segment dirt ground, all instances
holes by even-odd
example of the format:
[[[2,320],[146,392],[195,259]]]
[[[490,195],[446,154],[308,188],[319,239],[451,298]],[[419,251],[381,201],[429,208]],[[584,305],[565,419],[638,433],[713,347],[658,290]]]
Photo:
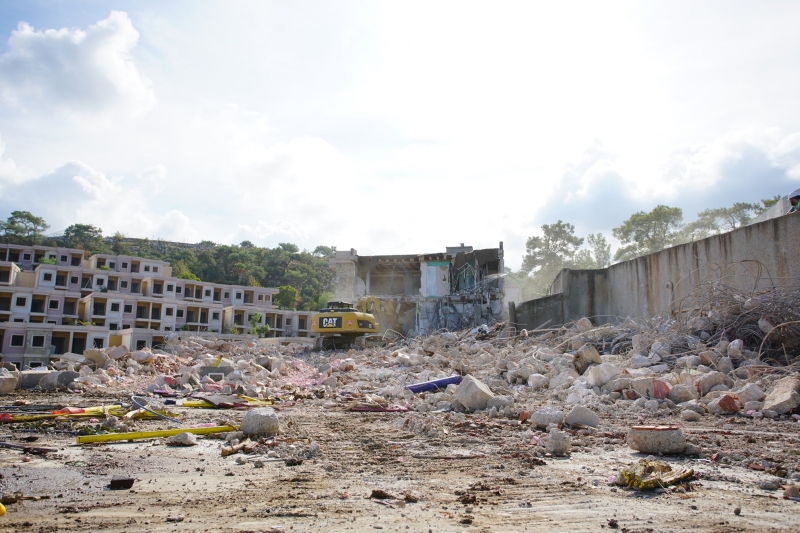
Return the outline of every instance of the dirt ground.
[[[521,437],[530,426],[516,421],[440,413],[359,413],[317,400],[276,406],[285,431],[281,439],[320,444],[320,455],[293,467],[275,459],[256,469],[253,455],[247,464],[236,464],[237,455],[222,457],[220,438],[202,437],[196,447],[166,447],[163,440],[76,445],[72,433],[40,433],[28,424],[7,424],[0,428],[5,442],[23,444],[22,437],[40,436],[34,445],[56,447],[59,451],[41,456],[0,448],[0,493],[21,491],[28,499],[6,506],[8,513],[0,519],[0,531],[17,532],[84,531],[235,532],[303,531],[416,531],[420,532],[591,531],[653,532],[660,531],[800,531],[800,503],[781,498],[782,490],[762,490],[758,485],[782,469],[797,471],[800,424],[791,420],[755,420],[742,417],[704,417],[701,422],[689,423],[667,415],[647,422],[671,423],[682,427],[690,442],[706,450],[705,457],[666,457],[669,462],[694,468],[697,478],[686,487],[641,492],[611,485],[608,478],[643,456],[625,446],[626,428],[640,420],[604,419],[600,429],[571,431],[574,448],[567,458],[542,457],[532,439]],[[35,403],[86,406],[113,403],[114,397],[24,393],[4,400],[23,398]],[[185,424],[242,419],[243,411],[176,408],[173,412],[185,418]],[[117,474],[137,478],[132,490],[108,490],[108,482]],[[167,429],[176,425],[168,421],[137,421],[136,430]],[[436,434],[409,430],[426,417],[442,430]],[[370,498],[374,490],[386,492],[389,499]],[[716,450],[722,453],[715,461],[708,456]]]

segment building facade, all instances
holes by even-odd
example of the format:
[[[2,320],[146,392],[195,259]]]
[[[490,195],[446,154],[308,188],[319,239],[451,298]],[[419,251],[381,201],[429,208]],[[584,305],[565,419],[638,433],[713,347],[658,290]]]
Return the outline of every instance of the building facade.
[[[0,354],[5,362],[12,362],[24,368],[47,365],[51,356],[68,352],[81,353],[88,348],[124,344],[130,349],[158,346],[171,331],[186,331],[247,334],[251,327],[250,318],[256,312],[261,315],[258,325],[269,325],[273,337],[311,337],[311,312],[280,310],[272,302],[279,289],[219,284],[175,278],[168,262],[123,255],[96,254],[86,258],[83,250],[62,248],[0,244]]]

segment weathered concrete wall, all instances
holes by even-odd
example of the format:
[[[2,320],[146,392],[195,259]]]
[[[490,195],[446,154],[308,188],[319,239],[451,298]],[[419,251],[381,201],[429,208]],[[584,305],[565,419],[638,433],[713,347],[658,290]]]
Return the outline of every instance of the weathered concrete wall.
[[[628,318],[644,318],[677,311],[682,301],[685,308],[690,302],[684,299],[689,296],[694,286],[703,280],[713,278],[743,290],[761,289],[787,284],[800,278],[800,214],[771,219],[726,233],[671,248],[598,270],[562,270],[553,283],[551,296],[522,303],[516,309],[518,327],[532,328],[552,318],[551,325],[569,322],[585,316],[594,317],[596,323],[616,322]]]

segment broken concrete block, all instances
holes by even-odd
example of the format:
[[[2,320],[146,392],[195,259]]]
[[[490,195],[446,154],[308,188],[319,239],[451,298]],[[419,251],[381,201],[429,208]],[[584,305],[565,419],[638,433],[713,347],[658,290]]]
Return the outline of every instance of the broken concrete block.
[[[263,408],[254,408],[249,410],[245,415],[239,428],[242,433],[249,436],[272,436],[280,434],[280,423],[277,415],[273,409],[268,406]]]
[[[102,349],[91,348],[84,351],[83,354],[84,358],[96,365],[96,368],[104,368],[110,359]]]
[[[571,449],[571,443],[569,435],[565,432],[552,428],[549,433],[545,443],[545,448],[551,453],[558,456],[565,455],[569,453]]]
[[[198,441],[196,435],[188,432],[184,432],[173,436],[168,439],[167,442],[168,445],[177,446],[192,446],[197,445]]]
[[[743,409],[746,411],[759,411],[763,409],[764,402],[760,401],[750,401],[745,403]]]
[[[792,411],[800,405],[800,377],[794,376],[790,376],[779,380],[774,383],[772,391],[767,395],[764,401],[764,411],[768,410],[773,411],[779,414],[784,414]]]
[[[602,362],[600,355],[593,345],[589,344],[583,344],[576,352],[573,363],[576,370],[581,375],[588,369],[590,365],[595,364],[600,365]]]
[[[701,376],[696,379],[694,384],[701,397],[704,396],[710,392],[712,388],[718,385],[724,384],[725,376],[723,373],[714,371],[715,372],[710,372]]]
[[[725,394],[713,400],[707,404],[708,411],[714,414],[720,415],[725,414],[732,414],[738,412],[739,408],[739,405],[731,394]]]
[[[690,401],[696,398],[696,394],[692,388],[687,385],[676,385],[671,388],[667,397],[668,399],[677,404],[685,402]]]
[[[123,346],[116,346],[106,349],[106,353],[110,359],[114,360],[118,360],[122,358],[128,354],[127,348]]]
[[[574,327],[579,333],[585,333],[589,331],[594,328],[593,324],[591,322],[588,318],[584,317],[577,321]]]
[[[546,376],[536,373],[538,374],[531,374],[528,378],[528,386],[535,390],[539,390],[545,387],[549,384],[549,380]]]
[[[624,390],[629,388],[633,380],[632,378],[628,377],[618,377],[609,382],[605,385],[600,388],[605,392],[616,392]]]
[[[693,422],[701,420],[701,415],[695,411],[688,409],[681,411],[681,417],[684,421]]]
[[[600,424],[600,419],[598,415],[588,408],[577,404],[565,417],[565,424],[572,425],[579,424],[592,427],[596,427]]]
[[[231,366],[200,366],[197,372],[198,377],[201,378],[208,376],[215,381],[222,381],[226,376],[232,372],[234,372],[234,368]]]
[[[622,370],[610,363],[601,363],[601,364],[591,367],[588,371],[585,376],[588,382],[594,387],[601,387],[612,381],[618,376],[622,374]]]
[[[562,411],[554,407],[545,407],[533,413],[530,418],[531,422],[537,426],[545,428],[552,424],[560,425],[564,422],[565,416]]]
[[[153,353],[149,351],[145,350],[137,350],[130,354],[131,359],[141,364],[148,363],[153,361]]]
[[[642,453],[655,454],[661,453],[666,454],[671,454],[682,453],[686,447],[686,440],[684,435],[680,429],[676,427],[666,426],[632,426],[629,431],[626,440],[629,447]]]
[[[455,394],[455,398],[467,411],[473,411],[486,409],[488,402],[494,395],[485,384],[471,375],[466,375],[456,389]]]
[[[631,380],[630,386],[640,397],[645,398],[652,398],[654,394],[652,394],[654,385],[653,384],[654,379],[647,377],[643,377]]]
[[[571,384],[577,377],[579,377],[576,371],[572,369],[567,369],[551,379],[549,383],[549,388],[554,389],[562,386]]]
[[[732,359],[736,360],[740,359],[744,357],[743,353],[744,345],[743,341],[740,339],[736,339],[729,344],[727,348],[727,355]]]
[[[44,376],[42,376],[37,386],[43,390],[52,390],[61,387],[66,387],[73,382],[77,378],[81,376],[78,372],[66,371],[53,371]]]
[[[486,409],[496,408],[498,411],[503,409],[514,404],[514,399],[510,396],[494,396],[488,400],[487,404]]]
[[[759,386],[751,382],[735,392],[738,399],[741,404],[746,404],[749,402],[758,402],[763,401],[766,395]]]
[[[12,393],[15,389],[19,379],[6,369],[4,368],[0,368],[0,394],[8,394]]]

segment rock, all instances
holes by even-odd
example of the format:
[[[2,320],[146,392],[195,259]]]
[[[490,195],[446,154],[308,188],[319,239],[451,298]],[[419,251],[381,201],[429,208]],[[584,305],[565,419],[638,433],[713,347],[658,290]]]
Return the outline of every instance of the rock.
[[[629,447],[640,452],[650,454],[673,454],[682,453],[686,447],[686,440],[684,435],[680,429],[676,427],[666,426],[632,426],[629,431],[626,440]]]
[[[552,428],[549,433],[545,443],[545,447],[551,454],[559,456],[568,454],[571,449],[571,444],[569,435],[565,432]]]
[[[335,389],[338,384],[338,379],[336,376],[332,376],[325,379],[322,383],[322,385],[330,389]]]
[[[61,387],[66,387],[81,375],[77,372],[69,371],[54,371],[42,377],[38,385],[42,390],[52,390]]]
[[[92,349],[85,350],[83,353],[84,358],[94,363],[97,368],[104,368],[110,359],[102,349],[90,348]]]
[[[588,318],[584,317],[579,320],[575,323],[574,329],[581,333],[585,333],[589,331],[594,328],[593,324],[591,322]]]
[[[245,435],[264,436],[273,436],[277,435],[281,432],[279,418],[273,409],[268,406],[263,408],[254,408],[249,410],[245,415],[239,428]]]
[[[739,405],[731,394],[726,394],[709,402],[707,406],[708,410],[713,414],[732,414],[738,412],[739,408]]]
[[[148,363],[153,361],[153,353],[147,350],[137,350],[130,354],[131,359],[141,364]]]
[[[764,411],[769,410],[781,414],[789,413],[800,406],[800,377],[794,376],[790,376],[779,380],[774,383],[772,390],[766,397],[764,401]]]
[[[658,355],[663,358],[664,357],[671,355],[671,347],[668,343],[661,341],[655,341],[651,347],[650,352]]]
[[[696,395],[692,389],[692,388],[686,385],[674,385],[670,390],[667,398],[677,404],[685,402],[690,401],[696,398]]]
[[[730,358],[735,360],[743,358],[743,354],[744,344],[741,339],[736,339],[729,344],[727,348],[727,354]]]
[[[629,377],[619,377],[607,383],[606,385],[602,386],[602,390],[606,392],[615,392],[624,390],[629,388],[633,380]]]
[[[184,432],[173,436],[167,439],[167,444],[174,446],[192,446],[197,445],[198,441],[196,435],[188,432]]]
[[[124,346],[116,346],[106,349],[106,353],[110,359],[114,360],[118,360],[124,357],[128,354],[128,349]]]
[[[487,401],[486,409],[497,408],[495,409],[500,410],[506,407],[510,406],[514,403],[514,399],[509,396],[494,396]]]
[[[761,317],[758,321],[758,325],[762,332],[766,334],[770,333],[776,325],[773,321],[766,317]]]
[[[539,390],[547,386],[549,382],[548,378],[546,376],[536,373],[538,374],[531,374],[528,378],[528,386],[535,390]]]
[[[655,413],[659,408],[659,404],[658,400],[652,399],[646,401],[644,407],[649,411]]]
[[[734,366],[732,360],[728,357],[722,357],[717,363],[717,369],[724,374],[728,374],[734,371]]]
[[[494,395],[485,384],[471,375],[466,375],[456,389],[455,394],[455,399],[468,411],[474,411],[486,409],[488,402]]]
[[[577,405],[565,416],[565,423],[569,425],[581,424],[586,426],[597,427],[600,422],[598,415],[591,410],[584,406]]]
[[[652,354],[649,356],[644,356],[640,354],[634,354],[628,362],[628,367],[633,369],[642,368],[654,365],[660,362],[662,360],[658,354]]]
[[[564,421],[565,416],[562,411],[554,407],[545,407],[533,413],[530,418],[531,422],[537,426],[545,428],[552,424],[561,425]]]
[[[763,409],[763,405],[764,405],[762,401],[750,401],[745,403],[743,408],[746,412],[749,411],[759,411]]]
[[[618,376],[622,374],[622,370],[613,364],[609,363],[603,363],[591,367],[585,375],[588,382],[594,387],[601,387],[612,381]]]
[[[712,388],[723,383],[724,385],[725,377],[724,373],[713,371],[715,372],[710,372],[701,376],[696,379],[694,384],[701,397],[706,395]]]
[[[572,369],[569,369],[562,372],[556,376],[551,379],[549,383],[549,388],[554,389],[562,386],[571,384],[577,377],[579,377],[576,371]]]
[[[18,382],[18,378],[12,374],[5,368],[0,368],[0,395],[8,394],[12,393],[15,389]]]
[[[652,393],[654,386],[654,379],[647,377],[643,377],[641,378],[636,378],[632,380],[630,386],[640,397],[645,398],[653,398]]]
[[[749,402],[761,402],[766,396],[760,387],[753,383],[751,383],[746,385],[737,391],[735,391],[737,397],[740,403],[745,404]]]
[[[575,369],[581,375],[593,364],[601,364],[602,362],[600,355],[593,345],[589,344],[583,344],[576,352],[574,361],[573,362]]]
[[[711,321],[706,317],[699,316],[692,319],[688,322],[688,325],[693,331],[698,332],[707,329],[711,327]]]
[[[693,422],[701,420],[701,415],[696,412],[692,410],[686,409],[681,412],[681,417],[684,421]]]

